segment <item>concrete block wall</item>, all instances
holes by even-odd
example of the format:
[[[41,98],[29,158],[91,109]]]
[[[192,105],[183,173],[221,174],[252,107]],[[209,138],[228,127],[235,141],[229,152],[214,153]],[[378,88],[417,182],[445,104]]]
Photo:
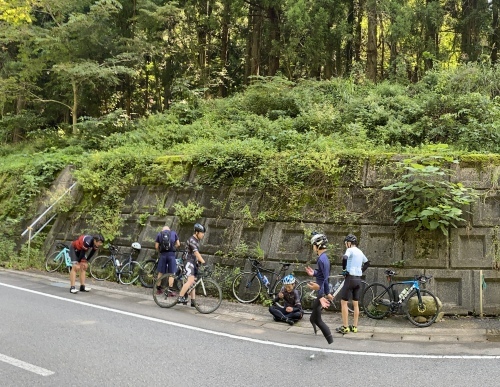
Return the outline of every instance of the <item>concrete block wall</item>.
[[[223,254],[235,250],[239,244],[244,243],[251,247],[258,246],[264,252],[266,265],[278,269],[280,261],[293,262],[294,273],[300,277],[306,278],[303,267],[315,261],[304,230],[321,229],[328,236],[331,246],[332,274],[340,273],[340,264],[343,251],[343,238],[348,233],[355,233],[360,241],[360,247],[371,261],[373,266],[366,272],[366,281],[386,283],[384,269],[393,268],[398,272],[397,279],[407,279],[422,273],[433,275],[433,280],[425,286],[441,299],[446,313],[466,314],[480,312],[479,290],[483,283],[480,273],[482,271],[486,285],[483,296],[483,312],[491,314],[500,314],[500,272],[492,267],[500,255],[497,249],[500,238],[500,192],[497,181],[492,181],[492,177],[499,175],[494,167],[481,169],[470,165],[456,166],[456,174],[452,179],[474,188],[482,195],[475,203],[466,209],[466,221],[457,228],[451,228],[448,237],[439,232],[417,231],[411,228],[402,229],[393,225],[392,209],[389,201],[385,199],[377,204],[375,215],[366,212],[368,196],[381,187],[381,172],[367,163],[361,173],[361,187],[351,192],[346,186],[345,206],[351,211],[361,214],[354,224],[343,224],[314,220],[314,211],[304,212],[304,219],[272,221],[255,224],[241,221],[239,213],[228,203],[232,200],[249,205],[251,210],[257,212],[262,204],[261,194],[250,189],[225,187],[218,189],[207,187],[203,190],[173,189],[157,186],[139,186],[131,188],[122,212],[124,223],[121,234],[114,242],[127,249],[133,241],[139,241],[143,247],[139,259],[149,258],[154,252],[154,238],[164,224],[177,231],[183,243],[192,233],[192,224],[180,224],[173,211],[173,203],[194,201],[205,207],[203,218],[198,220],[208,228],[200,252],[213,263],[217,262],[248,268],[248,263],[242,258],[230,260],[222,258]],[[53,228],[50,242],[70,240],[88,227],[85,217],[73,224],[70,217],[60,216]],[[162,206],[168,214],[164,216],[149,215],[144,226],[138,224],[139,215],[147,213],[153,214]],[[194,172],[189,179],[196,179]]]

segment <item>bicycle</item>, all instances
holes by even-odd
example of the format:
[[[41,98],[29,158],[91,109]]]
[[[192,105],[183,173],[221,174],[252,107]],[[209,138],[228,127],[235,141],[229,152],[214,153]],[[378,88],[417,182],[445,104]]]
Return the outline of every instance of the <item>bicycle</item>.
[[[440,307],[436,297],[430,291],[420,288],[420,284],[426,284],[433,276],[415,275],[413,280],[406,280],[393,282],[393,278],[397,273],[391,270],[385,270],[389,283],[388,287],[380,283],[374,283],[367,287],[362,297],[363,308],[368,317],[375,319],[382,319],[388,315],[397,313],[401,310],[405,313],[410,322],[418,327],[427,327],[434,323],[440,311]],[[405,288],[399,295],[394,287],[401,284],[406,285],[412,284],[410,288]]]
[[[256,301],[264,287],[268,296],[272,297],[279,293],[283,286],[282,279],[285,275],[291,264],[292,263],[280,262],[282,268],[277,272],[263,267],[261,262],[256,259],[248,257],[247,259],[251,262],[252,267],[252,271],[247,271],[239,273],[234,279],[232,285],[233,296],[241,303],[250,303]],[[271,280],[268,280],[266,276],[261,273],[269,273],[271,276]]]
[[[329,276],[329,292],[333,297],[332,301],[330,301],[330,306],[326,309],[332,311],[337,311],[341,310],[341,299],[340,294],[344,284],[345,278],[342,274]],[[310,314],[312,311],[312,303],[317,297],[317,290],[311,290],[307,285],[311,280],[300,281],[296,288],[301,288],[300,293],[302,294],[301,303],[305,314]],[[365,280],[361,280],[361,287],[360,294],[362,294],[369,285]],[[348,299],[348,309],[352,314],[354,311],[352,299]],[[360,311],[363,309],[360,301],[359,306]]]
[[[218,283],[214,279],[210,278],[213,272],[211,268],[205,266],[204,270],[199,270],[196,280],[189,288],[186,293],[186,297],[194,289],[196,295],[194,305],[197,311],[203,314],[208,314],[214,312],[221,305],[222,299],[222,291]],[[161,294],[157,294],[157,288],[153,287],[153,298],[156,304],[163,308],[170,308],[177,304],[178,297],[178,293],[182,288],[184,281],[187,280],[186,273],[184,265],[180,264],[176,274],[167,273],[161,276],[159,282],[162,289],[164,289]],[[173,276],[174,282],[173,286],[169,289],[169,281]]]
[[[137,261],[133,260],[133,254],[138,252],[139,250],[132,247],[130,253],[119,253],[119,248],[110,244],[108,248],[111,255],[104,255],[98,256],[92,259],[90,265],[90,273],[94,279],[101,281],[107,280],[114,274],[115,274],[117,282],[127,285],[134,283],[139,278],[139,274],[141,270],[141,265]]]
[[[148,288],[152,288],[157,278],[157,271],[159,259],[159,253],[156,258],[151,258],[141,262],[141,270],[139,276],[139,280],[144,287]],[[177,250],[176,253],[176,260],[179,265],[179,259],[177,256],[180,254],[184,254],[185,250]],[[182,258],[180,262],[182,265]]]
[[[63,243],[57,243],[56,247],[61,250],[54,252],[46,258],[45,267],[48,272],[54,272],[58,270],[62,264],[64,262],[69,271],[71,271],[72,263],[71,258],[69,254],[69,246]]]

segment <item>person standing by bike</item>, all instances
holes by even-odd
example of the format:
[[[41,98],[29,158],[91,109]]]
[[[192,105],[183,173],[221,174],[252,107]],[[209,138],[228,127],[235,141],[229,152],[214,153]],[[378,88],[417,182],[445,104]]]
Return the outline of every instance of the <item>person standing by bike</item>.
[[[193,284],[195,282],[198,271],[198,263],[204,264],[205,262],[199,251],[199,245],[204,236],[206,230],[204,226],[198,223],[194,224],[194,234],[190,237],[186,243],[186,258],[185,267],[187,280],[180,291],[177,303],[187,304],[187,299],[185,296],[187,291]],[[195,289],[193,289],[190,294],[191,300],[191,306],[195,307]]]
[[[321,315],[323,308],[328,308],[332,297],[329,293],[329,286],[328,279],[330,271],[330,262],[326,253],[328,241],[326,235],[318,233],[313,233],[310,242],[313,247],[313,251],[318,255],[317,268],[315,271],[309,266],[305,268],[307,275],[316,277],[316,282],[310,282],[308,285],[310,289],[318,291],[318,296],[314,301],[312,307],[312,312],[310,317],[310,321],[313,327],[315,335],[317,333],[317,326],[321,330],[329,345],[333,342],[333,337],[329,328],[323,321]]]
[[[167,273],[175,274],[177,270],[176,258],[175,254],[176,248],[180,247],[180,242],[177,234],[174,230],[170,230],[169,226],[164,226],[161,232],[158,233],[155,240],[155,248],[159,255],[158,268],[158,280],[162,277],[161,276]],[[172,289],[174,281],[174,277],[173,276],[169,278],[168,288],[170,289],[168,291],[173,293]],[[163,290],[158,282],[156,283],[157,294],[162,294]]]
[[[293,275],[289,274],[283,278],[283,289],[281,289],[277,296],[273,301],[273,305],[269,306],[269,311],[273,316],[275,321],[282,321],[292,325],[303,317],[303,312],[299,293],[295,286],[296,280]],[[282,307],[276,303],[282,299],[284,306]]]
[[[88,262],[94,254],[104,243],[104,237],[100,234],[95,235],[82,235],[71,243],[69,250],[69,254],[72,262],[72,267],[70,273],[70,293],[74,294],[78,292],[78,291],[75,287],[77,271],[80,275],[80,291],[89,292],[90,288],[85,286],[86,272],[88,266]]]
[[[342,273],[345,277],[344,285],[341,291],[341,309],[343,325],[336,329],[337,333],[345,334],[350,332],[357,333],[357,328],[359,317],[359,299],[361,288],[361,277],[363,273],[369,266],[369,262],[365,255],[357,246],[358,242],[355,235],[350,234],[345,237],[344,242],[346,247],[346,251],[342,258],[342,265],[343,271]],[[352,293],[352,299],[354,312],[353,325],[348,325],[348,299]]]

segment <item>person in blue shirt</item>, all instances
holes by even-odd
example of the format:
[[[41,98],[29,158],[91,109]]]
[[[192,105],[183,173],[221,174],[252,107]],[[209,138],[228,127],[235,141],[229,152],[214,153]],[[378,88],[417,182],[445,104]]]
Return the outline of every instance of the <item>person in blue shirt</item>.
[[[361,277],[363,273],[369,266],[369,261],[361,250],[357,247],[358,243],[356,236],[351,233],[345,237],[344,242],[346,247],[346,251],[342,258],[343,275],[346,277],[341,292],[341,308],[343,325],[336,329],[337,333],[345,334],[350,332],[357,333],[357,328],[359,317],[359,299],[361,288]],[[348,299],[352,293],[352,299],[354,312],[353,325],[348,325]]]
[[[317,268],[315,271],[309,266],[305,268],[307,275],[316,277],[316,282],[310,282],[308,285],[310,289],[318,291],[318,296],[314,301],[312,307],[312,312],[310,317],[310,321],[313,327],[315,335],[317,333],[317,326],[321,330],[329,345],[333,342],[333,337],[329,328],[323,321],[321,315],[323,307],[327,309],[333,296],[329,292],[329,286],[328,279],[330,271],[330,262],[326,253],[328,241],[326,236],[323,234],[313,233],[310,241],[314,252],[318,255],[317,264]]]
[[[269,306],[269,311],[273,316],[275,321],[282,321],[292,325],[303,317],[303,312],[299,293],[297,289],[295,288],[296,280],[293,275],[289,274],[283,278],[283,287],[273,301],[273,305]],[[276,303],[279,301],[283,302],[283,307]]]

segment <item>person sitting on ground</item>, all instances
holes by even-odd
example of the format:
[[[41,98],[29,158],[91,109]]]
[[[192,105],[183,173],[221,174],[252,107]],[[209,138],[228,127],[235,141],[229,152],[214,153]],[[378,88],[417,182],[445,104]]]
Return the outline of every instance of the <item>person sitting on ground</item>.
[[[273,316],[275,321],[280,321],[288,323],[290,325],[294,325],[294,323],[301,319],[303,315],[303,312],[299,293],[295,286],[296,280],[294,276],[290,274],[283,278],[283,287],[273,301],[273,305],[269,306],[269,311]],[[285,305],[282,307],[276,303],[281,300]]]
[[[69,253],[72,263],[72,267],[70,273],[70,293],[74,294],[78,292],[75,286],[77,272],[80,272],[80,291],[89,292],[90,288],[85,286],[86,272],[88,266],[88,262],[94,254],[104,243],[104,237],[100,234],[95,235],[82,235],[71,243]]]

